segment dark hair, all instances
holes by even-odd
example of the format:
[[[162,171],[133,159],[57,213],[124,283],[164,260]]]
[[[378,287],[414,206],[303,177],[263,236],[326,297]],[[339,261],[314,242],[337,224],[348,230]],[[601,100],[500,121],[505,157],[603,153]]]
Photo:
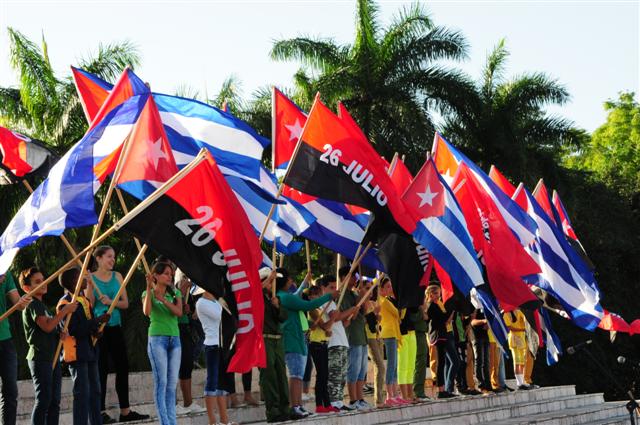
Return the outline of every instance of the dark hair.
[[[340,268],[338,272],[338,276],[341,280],[342,279],[347,276],[347,275],[351,269],[351,268],[352,267],[347,265]]]
[[[384,287],[384,285],[388,282],[390,282],[390,278],[385,276],[382,280],[379,286],[380,288]]]
[[[115,252],[114,248],[108,245],[101,245],[96,248],[93,254],[94,258],[101,257],[108,251],[111,250],[113,250],[115,254]]]
[[[30,286],[30,280],[35,274],[40,273],[41,273],[41,270],[35,266],[32,266],[32,267],[22,270],[19,275],[19,282],[20,286]]]
[[[80,273],[80,269],[77,267],[72,267],[67,269],[59,275],[58,281],[62,288],[63,288],[70,292],[74,292]]]
[[[152,266],[158,264],[162,263],[166,264],[174,270],[177,269],[177,265],[170,259],[166,256],[164,255],[160,255],[153,261]]]
[[[285,286],[289,280],[289,272],[284,268],[277,268],[276,271],[277,273],[282,275],[282,277],[277,277],[276,280],[276,288],[277,290],[281,290],[285,288]]]
[[[154,262],[151,268],[151,271],[152,275],[155,274],[160,274],[164,273],[167,268],[170,268],[173,273],[173,268],[170,262]],[[168,285],[166,288],[167,292],[175,299],[175,291],[172,285]]]
[[[324,287],[327,287],[331,282],[335,282],[337,278],[333,275],[324,275],[317,279],[316,284],[316,285]]]
[[[321,287],[316,285],[317,286],[311,286],[308,290],[308,296],[312,296],[321,295]]]

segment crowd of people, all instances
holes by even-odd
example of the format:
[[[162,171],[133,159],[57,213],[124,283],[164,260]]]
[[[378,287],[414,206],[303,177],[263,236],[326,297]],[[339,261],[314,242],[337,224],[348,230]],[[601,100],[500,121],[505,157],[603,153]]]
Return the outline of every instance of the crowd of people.
[[[440,285],[427,285],[420,307],[400,308],[388,276],[379,281],[354,275],[348,266],[339,269],[338,276],[324,275],[314,280],[310,272],[298,286],[285,268],[259,270],[265,304],[263,333],[267,367],[259,370],[260,392],[265,405],[267,422],[277,422],[308,417],[401,406],[428,401],[430,396],[441,400],[462,395],[483,395],[535,388],[531,380],[537,337],[520,310],[504,313],[516,387],[511,389],[505,382],[505,353],[495,339],[481,310],[459,311],[443,303]],[[114,269],[116,253],[109,245],[95,250],[93,272],[80,280],[80,268],[68,268],[58,277],[64,293],[52,314],[42,300],[47,291],[46,285],[31,296],[20,296],[11,274],[0,276],[0,312],[5,312],[7,300],[19,306],[28,347],[27,359],[34,387],[35,399],[31,424],[59,424],[61,392],[61,363],[68,366],[73,383],[73,425],[116,423],[107,412],[106,397],[110,362],[115,370],[115,389],[119,404],[119,423],[149,418],[130,409],[127,353],[120,311],[129,307],[126,289],[121,292],[122,276]],[[147,352],[152,371],[157,422],[163,425],[176,424],[177,415],[207,412],[209,424],[233,424],[226,409],[244,404],[259,406],[251,389],[252,371],[242,375],[244,398],[239,401],[235,386],[235,374],[226,372],[233,353],[236,322],[232,295],[207,292],[193,284],[169,259],[159,257],[152,265],[142,297],[143,312],[149,319]],[[0,322],[0,377],[2,381],[2,424],[16,424],[17,407],[17,358],[8,321]],[[202,357],[206,366],[203,407],[196,403],[191,392],[193,363]],[[45,280],[42,272],[34,266],[19,273],[19,285],[26,294]],[[305,408],[314,369],[315,412]],[[59,339],[62,343],[61,361],[53,363]],[[435,392],[426,392],[427,369]],[[82,286],[78,297],[73,297],[78,280]],[[182,404],[177,404],[177,387],[182,392]],[[71,318],[66,332],[62,325],[69,314]],[[371,390],[374,398],[370,404],[364,397]],[[368,376],[369,360],[373,363],[373,376]],[[342,281],[347,288],[337,288]]]

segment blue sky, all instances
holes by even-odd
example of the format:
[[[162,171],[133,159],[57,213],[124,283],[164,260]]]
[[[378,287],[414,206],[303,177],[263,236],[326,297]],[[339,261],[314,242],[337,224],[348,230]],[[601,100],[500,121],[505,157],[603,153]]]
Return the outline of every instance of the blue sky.
[[[44,31],[53,67],[62,75],[68,75],[68,66],[95,50],[98,43],[129,39],[138,46],[142,54],[142,65],[136,70],[157,91],[173,93],[178,86],[186,85],[212,97],[226,77],[233,74],[239,78],[246,96],[258,87],[270,84],[288,86],[297,67],[295,63],[278,63],[269,59],[268,54],[273,40],[301,35],[321,35],[345,44],[353,39],[355,1],[138,1],[58,1],[0,0],[0,86],[16,85],[16,78],[9,65],[6,27],[11,26],[38,42]],[[536,71],[546,72],[566,85],[572,96],[570,104],[551,110],[573,120],[580,126],[591,131],[603,123],[606,116],[601,104],[624,89],[640,92],[640,9],[638,1],[432,1],[423,3],[438,24],[462,31],[470,43],[469,60],[455,65],[477,78],[487,53],[502,37],[506,38],[510,55],[507,73],[513,75]],[[380,16],[384,25],[407,1],[381,1]]]

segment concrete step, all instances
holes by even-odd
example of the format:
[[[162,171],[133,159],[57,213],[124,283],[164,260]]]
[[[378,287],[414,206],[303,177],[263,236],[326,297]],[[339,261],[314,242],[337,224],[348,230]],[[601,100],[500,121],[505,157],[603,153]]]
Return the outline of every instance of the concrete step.
[[[600,424],[607,423],[611,420],[617,421],[624,407],[624,403],[617,402],[611,403],[602,403],[583,407],[571,408],[553,412],[527,416],[527,417],[514,418],[498,421],[489,421],[480,423],[479,425],[504,425],[527,424],[564,425],[589,424]]]
[[[466,396],[445,400],[436,400],[418,404],[401,407],[378,409],[372,411],[325,416],[318,416],[306,419],[304,423],[315,424],[352,425],[384,424],[415,423],[413,421],[421,419],[467,412],[500,407],[508,407],[518,404],[549,401],[558,398],[575,396],[575,386],[561,386],[559,387],[545,387],[530,391],[523,391],[487,396]],[[449,421],[448,425],[457,423]],[[263,418],[259,424],[265,423]]]
[[[129,374],[129,396],[131,404],[149,403],[153,401],[153,378],[151,372],[134,372]],[[19,384],[18,415],[27,415],[31,413],[34,402],[34,391],[32,381],[21,380]],[[64,377],[62,381],[61,412],[69,411],[72,407],[73,398],[72,391],[72,382],[70,377]],[[202,395],[204,390],[204,384],[206,377],[206,370],[202,369],[194,369],[192,376],[192,392],[194,396]],[[108,407],[113,406],[118,406],[118,400],[115,388],[115,374],[109,374],[107,384],[107,392],[106,403]],[[252,390],[257,391],[259,388],[259,371],[253,370]],[[239,393],[243,393],[241,375],[236,375],[236,389]],[[178,389],[178,399],[181,400],[181,393]]]
[[[427,419],[423,418],[416,420],[401,422],[398,424],[409,425],[421,423],[427,423],[430,425],[449,425],[452,423],[463,425],[471,425],[484,422],[493,423],[493,421],[506,420],[512,418],[526,418],[533,415],[560,411],[566,409],[584,407],[601,404],[603,403],[603,394],[574,395],[560,397],[553,399],[531,402],[527,402],[511,405],[507,404],[496,408],[482,409],[464,412],[451,412],[447,414],[439,416],[431,416]]]

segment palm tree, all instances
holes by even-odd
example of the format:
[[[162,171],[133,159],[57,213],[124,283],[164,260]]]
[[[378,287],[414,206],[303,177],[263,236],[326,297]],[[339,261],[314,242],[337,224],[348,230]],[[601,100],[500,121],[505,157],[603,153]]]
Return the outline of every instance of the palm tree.
[[[271,52],[273,60],[301,61],[302,66],[293,78],[300,96],[309,104],[316,92],[320,92],[324,101],[330,104],[342,101],[380,153],[390,158],[396,150],[407,155],[408,159],[414,166],[423,163],[423,154],[432,139],[434,126],[431,115],[435,108],[452,107],[454,99],[459,98],[468,90],[469,83],[461,73],[438,65],[437,60],[460,60],[466,58],[467,46],[465,38],[458,32],[436,25],[419,3],[405,8],[395,15],[389,27],[381,28],[376,2],[370,0],[357,0],[356,35],[352,44],[339,45],[330,39],[303,37],[276,41]]]
[[[87,127],[86,121],[71,76],[60,78],[56,76],[49,61],[47,44],[43,37],[41,48],[18,31],[8,27],[10,43],[9,49],[11,66],[17,72],[19,79],[19,87],[0,87],[0,123],[46,142],[60,154],[73,143],[82,137]],[[139,64],[139,55],[136,48],[131,42],[125,42],[110,44],[99,44],[96,55],[80,60],[78,66],[107,80],[113,81],[126,65],[135,66]]]
[[[578,144],[583,138],[584,132],[575,128],[572,122],[560,116],[547,114],[545,107],[549,105],[564,105],[569,99],[569,92],[559,82],[543,73],[524,74],[508,80],[505,75],[506,63],[509,55],[504,39],[499,42],[488,56],[481,78],[460,104],[445,117],[444,133],[455,144],[463,148],[470,157],[486,168],[493,162],[508,175],[524,179],[530,183],[549,172],[553,172],[559,155],[564,147],[570,144]]]

